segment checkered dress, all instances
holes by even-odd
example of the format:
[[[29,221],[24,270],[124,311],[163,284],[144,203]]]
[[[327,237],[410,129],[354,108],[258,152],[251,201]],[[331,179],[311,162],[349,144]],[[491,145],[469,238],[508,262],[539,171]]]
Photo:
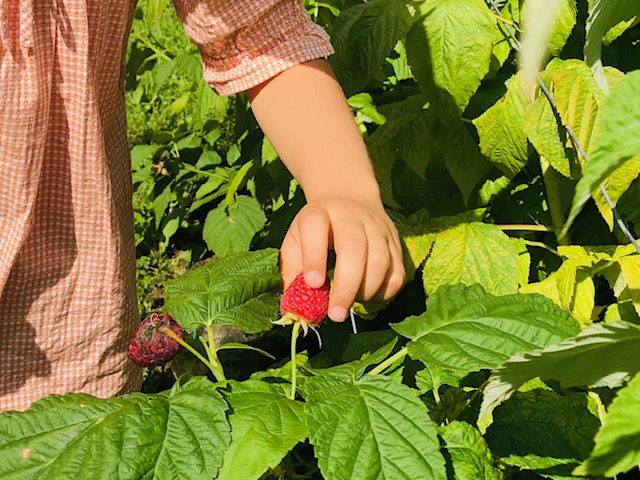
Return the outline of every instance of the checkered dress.
[[[141,379],[140,370],[125,358],[128,340],[139,320],[136,299],[130,160],[126,134],[123,89],[125,47],[135,7],[135,0],[0,0],[0,411],[26,409],[30,403],[47,394],[75,391],[106,397],[138,390]],[[174,0],[188,36],[202,51],[205,79],[219,94],[230,94],[247,89],[296,64],[333,53],[325,33],[310,21],[299,0]]]

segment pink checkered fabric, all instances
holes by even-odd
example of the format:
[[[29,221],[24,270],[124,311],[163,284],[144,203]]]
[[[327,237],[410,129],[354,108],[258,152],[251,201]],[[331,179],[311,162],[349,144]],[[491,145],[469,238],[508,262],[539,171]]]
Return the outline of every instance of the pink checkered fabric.
[[[138,390],[142,372],[125,358],[128,341],[139,320],[136,299],[130,163],[125,124],[123,55],[136,1],[70,0],[47,2],[36,0],[3,0],[0,7],[0,411],[25,409],[35,400],[50,393],[83,392],[106,397]],[[221,94],[232,94],[258,84],[293,65],[333,53],[325,33],[311,22],[298,0],[174,0],[188,35],[202,49],[206,80]]]

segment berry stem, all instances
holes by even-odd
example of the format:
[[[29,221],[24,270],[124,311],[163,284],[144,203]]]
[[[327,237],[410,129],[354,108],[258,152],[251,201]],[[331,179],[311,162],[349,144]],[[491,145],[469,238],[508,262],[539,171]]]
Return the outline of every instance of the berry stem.
[[[289,397],[291,400],[295,400],[296,393],[297,375],[296,347],[297,341],[301,327],[299,322],[295,322],[292,329],[291,348],[291,363],[292,361],[291,370],[291,391]]]
[[[404,347],[398,351],[398,352],[379,364],[375,367],[368,373],[373,375],[382,373],[386,369],[398,360],[405,357],[408,353],[407,347]]]

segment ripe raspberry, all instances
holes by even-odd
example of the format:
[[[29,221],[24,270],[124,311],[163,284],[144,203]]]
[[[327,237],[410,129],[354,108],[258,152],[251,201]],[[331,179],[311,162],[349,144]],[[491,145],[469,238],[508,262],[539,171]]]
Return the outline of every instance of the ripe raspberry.
[[[319,288],[312,288],[307,285],[304,279],[303,274],[299,274],[294,280],[283,294],[280,305],[280,311],[283,316],[282,323],[285,324],[294,321],[300,322],[306,334],[307,325],[319,326],[327,315],[330,285],[327,277],[323,286]]]
[[[135,363],[144,367],[163,365],[176,356],[182,347],[176,340],[165,334],[162,330],[163,327],[169,328],[181,338],[184,338],[184,333],[181,327],[170,316],[154,313],[145,319],[136,330],[130,343],[128,349],[128,357]]]

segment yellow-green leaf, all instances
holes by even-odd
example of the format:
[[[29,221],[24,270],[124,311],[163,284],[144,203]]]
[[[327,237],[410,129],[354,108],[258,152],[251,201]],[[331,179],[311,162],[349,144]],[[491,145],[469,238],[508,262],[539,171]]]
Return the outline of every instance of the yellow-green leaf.
[[[477,222],[461,224],[442,231],[437,234],[433,247],[424,267],[423,276],[425,292],[429,295],[433,294],[440,286],[462,284],[467,285],[480,284],[489,293],[499,295],[514,293],[518,290],[519,269],[518,252],[508,237],[496,226]]]

